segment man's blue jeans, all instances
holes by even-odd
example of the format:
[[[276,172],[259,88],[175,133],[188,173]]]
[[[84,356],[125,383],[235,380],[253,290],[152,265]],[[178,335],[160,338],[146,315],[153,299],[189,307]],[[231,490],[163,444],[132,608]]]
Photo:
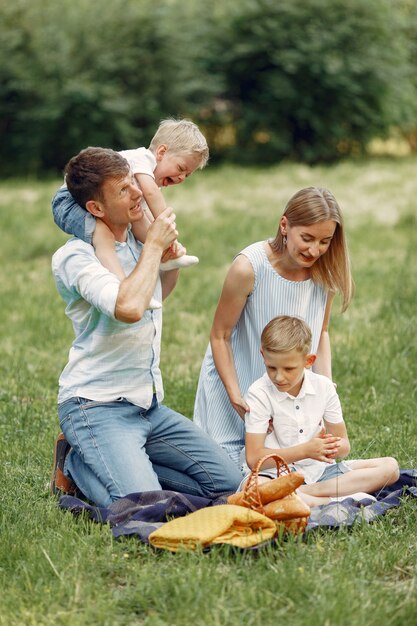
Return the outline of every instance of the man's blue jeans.
[[[107,506],[113,501],[130,493],[165,489],[212,498],[226,492],[235,491],[241,480],[242,475],[224,450],[200,429],[185,417],[163,405],[158,405],[155,398],[150,408],[146,410],[132,404],[124,399],[111,402],[99,402],[77,397],[63,402],[58,409],[61,428],[72,449],[66,460],[65,473],[70,475],[84,495],[99,506]]]

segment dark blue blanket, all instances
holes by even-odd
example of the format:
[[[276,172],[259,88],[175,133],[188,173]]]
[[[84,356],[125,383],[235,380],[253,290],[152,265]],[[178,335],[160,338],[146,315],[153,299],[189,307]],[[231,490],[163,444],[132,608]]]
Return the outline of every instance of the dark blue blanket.
[[[112,534],[116,537],[133,535],[147,544],[149,534],[171,518],[183,516],[201,508],[226,503],[226,497],[221,497],[216,500],[164,490],[131,494],[114,502],[107,508],[102,508],[91,505],[80,499],[66,495],[60,497],[58,506],[75,514],[86,513],[94,522],[110,524]],[[348,498],[343,501],[313,508],[307,525],[306,533],[318,527],[336,528],[343,526],[351,526],[357,521],[370,522],[383,515],[392,508],[400,506],[402,497],[407,495],[417,497],[417,469],[401,470],[399,481],[375,495],[378,501],[364,501],[363,505]]]
[[[106,508],[102,508],[91,505],[80,499],[69,495],[61,496],[59,500],[59,507],[69,510],[74,514],[87,513],[92,520],[101,523],[109,523],[115,537],[135,535],[144,542],[148,542],[148,535],[174,517],[180,517],[197,510],[206,507],[226,503],[226,496],[215,500],[167,490],[133,493],[117,500]]]

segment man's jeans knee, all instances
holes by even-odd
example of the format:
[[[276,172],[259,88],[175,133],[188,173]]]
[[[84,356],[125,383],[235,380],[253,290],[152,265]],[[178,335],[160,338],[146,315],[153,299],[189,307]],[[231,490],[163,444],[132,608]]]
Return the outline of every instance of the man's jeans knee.
[[[235,490],[241,479],[241,473],[228,456],[226,452],[190,420],[163,405],[150,408],[148,415],[153,427],[152,433],[147,442],[146,449],[164,488],[209,497],[213,497]]]
[[[236,490],[242,475],[223,450],[188,419],[163,405],[158,406],[155,400],[148,411],[121,399],[113,402],[99,402],[78,398],[72,398],[58,406],[61,428],[72,449],[65,468],[82,492],[99,506],[106,506],[115,499],[134,492],[158,490],[162,488],[209,497],[214,497],[223,493]]]

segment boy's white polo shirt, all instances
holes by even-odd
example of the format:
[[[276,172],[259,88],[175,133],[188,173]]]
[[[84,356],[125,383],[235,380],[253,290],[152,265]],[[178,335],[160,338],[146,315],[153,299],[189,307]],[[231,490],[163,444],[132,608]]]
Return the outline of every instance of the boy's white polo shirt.
[[[331,380],[324,376],[316,374],[306,368],[302,386],[298,395],[294,397],[285,392],[280,392],[266,374],[252,384],[246,395],[246,399],[251,411],[245,415],[245,432],[262,434],[267,432],[270,417],[273,417],[273,432],[267,435],[265,441],[265,448],[277,449],[286,448],[304,443],[318,434],[324,425],[323,419],[329,423],[343,423],[343,416],[339,398]],[[306,484],[315,483],[329,464],[313,459],[306,459],[292,463],[291,467],[301,472],[304,476]]]

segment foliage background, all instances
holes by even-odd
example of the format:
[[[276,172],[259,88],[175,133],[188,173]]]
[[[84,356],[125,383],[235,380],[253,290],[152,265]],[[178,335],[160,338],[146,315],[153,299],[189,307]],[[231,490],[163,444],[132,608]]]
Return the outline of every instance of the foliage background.
[[[147,0],[95,0],[0,0],[0,175],[59,172],[69,158],[87,145],[100,145],[119,149],[148,144],[161,118],[172,116],[190,117],[200,125],[209,139],[213,161],[225,160],[248,163],[270,163],[289,158],[314,163],[365,153],[370,139],[395,132],[408,138],[411,146],[416,149],[417,107],[416,49],[417,33],[417,4],[412,0],[296,0],[287,3],[281,0]]]

